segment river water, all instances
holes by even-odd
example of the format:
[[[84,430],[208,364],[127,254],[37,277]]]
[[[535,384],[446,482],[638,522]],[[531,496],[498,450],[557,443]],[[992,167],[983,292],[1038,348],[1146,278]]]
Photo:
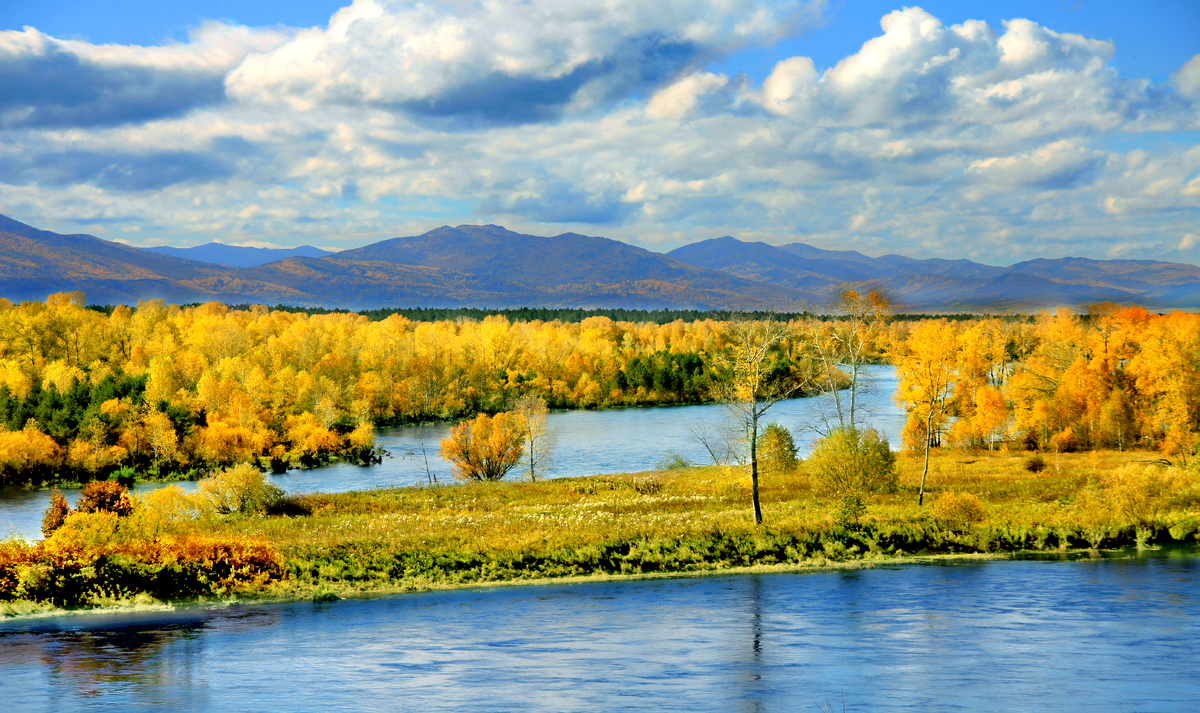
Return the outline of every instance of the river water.
[[[558,434],[551,477],[572,477],[604,473],[635,472],[653,469],[669,452],[676,452],[696,463],[712,462],[705,448],[691,435],[694,429],[707,428],[712,432],[729,423],[730,415],[725,405],[706,405],[553,412],[548,417],[548,426]],[[382,464],[368,467],[340,463],[309,470],[295,469],[271,479],[290,492],[337,492],[429,483],[431,476],[443,483],[453,481],[450,465],[438,456],[438,442],[448,435],[451,424],[437,424],[376,430],[376,442],[391,454]],[[893,448],[897,448],[906,417],[892,399],[898,383],[893,366],[868,367],[868,391],[860,396],[860,418],[889,436]],[[0,491],[0,538],[7,533],[29,539],[40,538],[40,519],[48,503],[49,491],[10,489]],[[802,455],[807,453],[825,414],[832,413],[828,396],[786,400],[772,407],[765,418],[791,429]],[[135,484],[135,492],[152,489],[162,484]],[[64,494],[74,504],[79,491],[65,490]],[[195,483],[179,483],[181,487],[192,488]]]
[[[818,711],[821,701],[845,711],[938,711],[1181,712],[1198,710],[1200,688],[1200,561],[1195,550],[1153,552],[1080,561],[1004,561],[885,566],[875,569],[508,587],[405,595],[369,600],[184,609],[164,615],[132,614],[116,619],[90,615],[46,621],[0,622],[0,698],[10,711],[161,710],[193,711],[328,710],[391,711]]]

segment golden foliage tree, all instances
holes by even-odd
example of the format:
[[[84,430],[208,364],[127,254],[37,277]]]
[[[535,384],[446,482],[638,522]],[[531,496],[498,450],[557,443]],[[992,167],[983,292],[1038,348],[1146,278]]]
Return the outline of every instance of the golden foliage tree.
[[[522,459],[526,437],[525,423],[520,415],[506,412],[501,412],[492,417],[480,412],[473,420],[463,422],[451,429],[450,436],[440,442],[441,455],[452,464],[455,477],[461,480],[494,481],[503,479]]]
[[[930,450],[936,439],[934,425],[947,414],[957,379],[957,366],[960,347],[955,326],[944,320],[930,320],[914,327],[907,341],[894,354],[900,384],[895,398],[909,411],[909,421],[906,427],[906,442],[913,443],[912,435],[917,434],[924,450],[924,462],[918,504],[923,504],[926,478],[928,474]]]

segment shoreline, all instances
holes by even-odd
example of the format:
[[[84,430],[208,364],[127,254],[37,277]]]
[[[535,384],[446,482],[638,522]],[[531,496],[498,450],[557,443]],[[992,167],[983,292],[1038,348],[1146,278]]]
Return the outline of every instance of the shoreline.
[[[911,555],[871,555],[857,559],[751,565],[688,571],[611,573],[448,583],[401,584],[370,589],[331,591],[325,585],[309,586],[304,593],[275,594],[267,592],[212,599],[203,598],[170,602],[136,598],[105,606],[66,608],[34,606],[38,611],[14,614],[4,611],[11,605],[25,602],[0,602],[0,631],[17,631],[24,625],[59,621],[93,625],[80,628],[114,628],[173,623],[202,622],[208,612],[242,606],[270,606],[305,603],[320,604],[342,601],[393,598],[411,594],[546,586],[783,574],[816,574],[869,569],[891,566],[922,566],[1009,561],[1052,560],[1067,562],[1103,559],[1134,559],[1141,553],[1168,549],[1186,551],[1193,557],[1200,557],[1200,547],[1186,544],[1173,544],[1137,548],[1036,550],[1027,549],[1005,552],[955,553]]]
[[[765,525],[754,525],[747,508],[749,490],[741,469],[712,466],[529,482],[465,483],[443,488],[411,487],[293,496],[263,512],[225,513],[196,509],[189,497],[164,491],[130,519],[96,513],[71,516],[70,526],[37,543],[8,540],[0,559],[0,617],[28,619],[115,608],[155,608],[226,602],[315,601],[467,588],[786,572],[807,572],[999,559],[1121,557],[1156,547],[1196,547],[1200,539],[1200,479],[1193,470],[1155,471],[1146,477],[1170,477],[1165,495],[1133,478],[1149,467],[1135,463],[1140,454],[1109,452],[1065,455],[1046,473],[1029,472],[1020,453],[950,453],[933,457],[927,506],[917,506],[921,461],[901,459],[898,486],[869,495],[853,510],[802,468],[768,475],[762,486]],[[1148,501],[1142,516],[1122,513],[1131,496]]]

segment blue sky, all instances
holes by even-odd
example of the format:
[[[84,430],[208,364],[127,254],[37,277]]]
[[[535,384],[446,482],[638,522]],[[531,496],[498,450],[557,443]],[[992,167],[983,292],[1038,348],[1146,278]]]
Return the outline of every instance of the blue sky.
[[[966,3],[802,2],[684,0],[659,7],[623,0],[429,3],[364,0],[345,10],[336,2],[149,2],[142,0],[7,1],[0,8],[0,213],[55,231],[91,233],[136,244],[314,244],[337,249],[450,224],[490,222],[541,235],[571,231],[612,237],[660,251],[718,235],[919,256],[966,257],[995,264],[1066,255],[1200,262],[1200,58],[1200,4],[1193,0]]]

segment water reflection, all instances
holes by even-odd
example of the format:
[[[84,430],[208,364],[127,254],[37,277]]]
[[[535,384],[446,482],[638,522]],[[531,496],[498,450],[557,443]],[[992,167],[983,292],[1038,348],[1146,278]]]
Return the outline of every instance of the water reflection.
[[[1200,651],[1193,645],[1200,628],[1200,572],[1192,550],[1187,560],[1152,552],[1131,558],[1068,562],[1024,561],[893,567],[858,571],[551,585],[433,593],[371,600],[242,607],[204,611],[198,621],[161,621],[135,626],[73,619],[54,626],[0,623],[0,662],[5,710],[74,710],[89,708],[211,710],[566,710],[795,711],[815,708],[824,699],[840,710],[843,690],[851,711],[1028,710],[1083,711],[1107,710],[1184,711],[1200,699]]]
[[[4,685],[7,710],[62,709],[86,700],[103,704],[119,701],[114,707],[131,702],[154,708],[188,705],[203,701],[201,626],[193,623],[127,626],[111,629],[68,629],[0,639],[0,668],[6,672],[6,682],[20,676],[26,683],[20,686]]]

